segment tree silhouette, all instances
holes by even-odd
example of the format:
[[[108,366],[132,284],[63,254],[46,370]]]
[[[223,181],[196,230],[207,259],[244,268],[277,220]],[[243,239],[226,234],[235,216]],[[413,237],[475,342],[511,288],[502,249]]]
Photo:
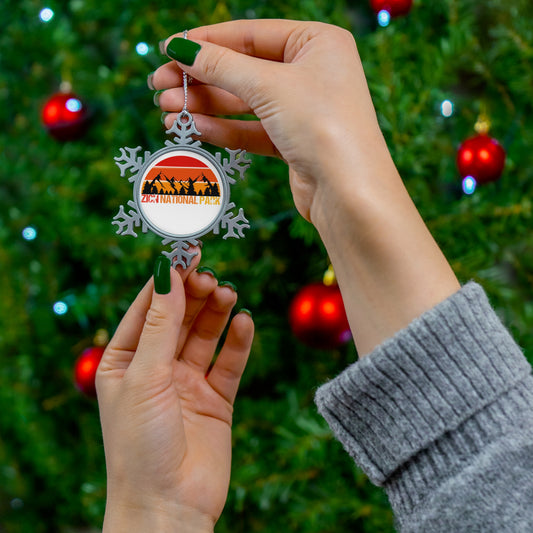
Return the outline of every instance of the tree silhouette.
[[[142,194],[152,194],[152,182],[150,182],[146,180],[143,187]]]
[[[202,174],[203,180],[206,184],[206,187],[204,191],[204,195],[206,196],[210,196],[211,194],[211,184],[207,178],[204,174]]]
[[[190,177],[188,180],[187,191],[187,195],[196,196],[197,193],[196,193],[194,185],[198,178],[195,178],[193,181]]]

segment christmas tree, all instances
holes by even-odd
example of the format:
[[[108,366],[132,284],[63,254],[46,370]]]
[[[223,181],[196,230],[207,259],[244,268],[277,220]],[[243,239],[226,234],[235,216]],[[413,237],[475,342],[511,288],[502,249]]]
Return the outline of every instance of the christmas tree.
[[[533,10],[530,0],[471,0],[415,1],[408,15],[378,18],[367,0],[301,1],[206,0],[201,3],[163,0],[157,3],[77,0],[44,4],[35,0],[5,0],[0,35],[0,116],[2,120],[0,166],[0,325],[0,532],[66,532],[100,528],[105,504],[105,468],[97,404],[73,385],[74,362],[85,349],[95,345],[95,334],[103,329],[111,335],[134,296],[149,276],[162,244],[157,236],[118,237],[111,223],[119,205],[131,200],[131,184],[121,177],[113,159],[121,146],[142,146],[153,153],[164,144],[165,135],[145,77],[166,60],[158,53],[158,41],[182,29],[233,19],[274,17],[318,20],[342,26],[354,32],[384,134],[407,188],[461,281],[479,281],[529,359],[533,361],[533,238],[531,230],[533,175],[532,89],[533,85]],[[244,241],[206,236],[202,264],[214,268],[220,280],[231,280],[239,287],[239,305],[253,310],[257,333],[235,410],[233,474],[227,506],[216,528],[220,532],[264,532],[393,531],[392,514],[382,490],[372,487],[334,439],[312,403],[314,389],[357,358],[353,343],[331,350],[312,349],[300,343],[291,333],[287,316],[291,300],[302,286],[321,279],[329,261],[314,229],[295,212],[285,166],[281,161],[254,156],[246,180],[232,188],[232,201],[243,207],[251,224]],[[455,157],[461,142],[475,134],[474,127],[481,117],[490,121],[489,135],[499,141],[508,156],[499,181],[463,188]],[[68,124],[58,133],[40,118],[45,102],[62,87],[70,89]]]

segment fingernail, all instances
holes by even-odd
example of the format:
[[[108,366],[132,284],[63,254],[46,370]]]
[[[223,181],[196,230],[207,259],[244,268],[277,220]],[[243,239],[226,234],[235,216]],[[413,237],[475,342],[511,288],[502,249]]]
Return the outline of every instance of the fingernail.
[[[168,294],[170,291],[170,260],[166,256],[160,255],[156,260],[154,268],[154,287],[157,294]]]
[[[164,92],[163,90],[159,90],[155,92],[153,98],[154,106],[155,104],[158,108],[159,106],[159,102],[160,94]]]
[[[209,267],[203,266],[196,269],[197,273],[206,273],[210,274],[216,279],[217,277],[216,272],[212,269]]]
[[[147,85],[150,90],[155,90],[155,88],[153,85],[153,78],[155,71],[148,74],[147,79]]]
[[[162,39],[164,40],[159,41],[158,45],[160,53],[164,55],[166,55],[166,46],[165,48],[166,39]]]
[[[161,123],[165,126],[166,126],[165,121],[166,116],[170,113],[167,112],[163,112],[161,115]]]
[[[248,316],[252,317],[252,313],[249,309],[243,308],[239,311],[239,313],[243,313],[248,315]]]
[[[234,292],[237,292],[237,288],[235,284],[231,282],[227,281],[222,281],[220,282],[219,283],[219,287],[227,287],[231,288]]]
[[[188,66],[192,66],[201,48],[201,45],[188,39],[180,38],[176,37],[169,42],[166,48],[166,54],[170,57]]]

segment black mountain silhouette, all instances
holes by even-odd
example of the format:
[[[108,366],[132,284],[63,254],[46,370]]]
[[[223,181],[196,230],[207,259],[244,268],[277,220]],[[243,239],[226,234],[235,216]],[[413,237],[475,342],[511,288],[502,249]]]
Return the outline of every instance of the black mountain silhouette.
[[[186,180],[177,181],[174,177],[169,178],[160,173],[150,181],[146,180],[143,185],[142,194],[159,195],[181,195],[196,196],[198,195],[214,197],[220,197],[220,192],[219,187],[217,182],[210,182],[203,173],[192,180],[191,176]],[[199,188],[197,192],[195,185],[199,179],[201,184],[205,184],[205,189]],[[165,179],[172,189],[172,192],[162,183],[161,178]]]

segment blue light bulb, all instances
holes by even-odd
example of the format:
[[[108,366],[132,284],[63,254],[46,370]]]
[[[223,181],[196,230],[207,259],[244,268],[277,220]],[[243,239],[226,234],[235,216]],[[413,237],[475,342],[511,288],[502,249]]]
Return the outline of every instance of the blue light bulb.
[[[377,14],[378,23],[381,27],[385,27],[389,25],[391,18],[390,12],[384,9]]]
[[[58,301],[54,303],[53,308],[54,313],[58,315],[63,315],[67,313],[68,311],[68,305],[64,302],[62,301]]]
[[[81,110],[83,106],[80,100],[76,98],[70,98],[66,101],[65,105],[68,110],[72,112],[77,112]]]
[[[37,230],[34,228],[30,226],[27,227],[22,230],[22,235],[25,240],[30,241],[34,240],[36,238],[37,234]]]
[[[40,18],[42,22],[48,22],[54,17],[54,13],[52,9],[48,8],[44,8],[40,11],[39,15],[39,19]]]
[[[462,183],[462,187],[465,194],[469,195],[473,194],[476,188],[477,184],[477,183],[474,177],[470,176],[466,176],[463,180]]]
[[[136,52],[140,55],[147,55],[149,51],[149,46],[144,42],[139,42],[136,46]]]

